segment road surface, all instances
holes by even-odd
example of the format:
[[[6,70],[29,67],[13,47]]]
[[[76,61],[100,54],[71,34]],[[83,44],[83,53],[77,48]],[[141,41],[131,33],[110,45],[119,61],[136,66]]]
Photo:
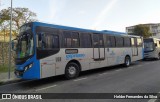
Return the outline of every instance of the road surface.
[[[126,68],[121,65],[103,68],[89,71],[82,72],[78,78],[70,80],[66,80],[63,76],[59,76],[43,79],[42,80],[26,81],[15,83],[0,86],[0,92],[7,93],[11,92],[14,93],[18,93],[16,92],[23,93],[159,93],[160,91],[160,61],[156,60],[152,60],[154,61],[142,61],[134,62],[130,67]],[[154,101],[158,102],[158,100],[152,99],[100,99],[55,99],[51,101],[54,102],[154,102]],[[42,101],[49,102],[52,100],[30,100],[33,101],[41,102]],[[10,100],[0,100],[0,102],[5,102]],[[16,102],[21,102],[22,100],[12,100]],[[27,102],[27,100],[23,100],[26,101]]]

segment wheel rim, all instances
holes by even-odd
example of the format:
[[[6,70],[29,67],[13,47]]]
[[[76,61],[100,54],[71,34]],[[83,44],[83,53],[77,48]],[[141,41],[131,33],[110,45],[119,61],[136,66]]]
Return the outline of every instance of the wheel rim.
[[[130,65],[130,61],[129,58],[126,58],[126,65],[129,66]]]
[[[69,74],[71,75],[75,75],[76,73],[76,68],[74,66],[70,66],[68,69]]]

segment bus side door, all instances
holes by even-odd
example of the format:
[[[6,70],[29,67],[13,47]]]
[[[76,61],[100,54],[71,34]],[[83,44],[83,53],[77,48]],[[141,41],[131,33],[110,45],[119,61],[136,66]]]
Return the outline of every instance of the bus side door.
[[[137,38],[131,38],[132,50],[132,56],[138,56],[138,51],[137,42]]]
[[[93,48],[94,46],[93,51],[93,59],[96,61],[104,60],[105,58],[105,51],[104,44],[103,35],[101,34],[93,34]]]

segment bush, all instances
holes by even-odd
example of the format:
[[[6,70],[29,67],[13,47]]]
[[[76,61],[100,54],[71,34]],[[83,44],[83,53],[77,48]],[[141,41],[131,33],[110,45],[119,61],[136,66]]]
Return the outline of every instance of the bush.
[[[0,73],[8,72],[8,65],[0,65]],[[10,70],[10,71],[14,71],[15,67],[13,65]]]

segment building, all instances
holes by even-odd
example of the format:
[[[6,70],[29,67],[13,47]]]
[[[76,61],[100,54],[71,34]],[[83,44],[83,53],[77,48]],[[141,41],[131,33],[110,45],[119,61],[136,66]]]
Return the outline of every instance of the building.
[[[148,26],[150,30],[150,32],[152,35],[152,37],[160,38],[160,23],[150,23],[146,24],[142,24]],[[129,34],[133,34],[134,27],[137,25],[133,25],[135,26],[126,27],[126,33]]]

